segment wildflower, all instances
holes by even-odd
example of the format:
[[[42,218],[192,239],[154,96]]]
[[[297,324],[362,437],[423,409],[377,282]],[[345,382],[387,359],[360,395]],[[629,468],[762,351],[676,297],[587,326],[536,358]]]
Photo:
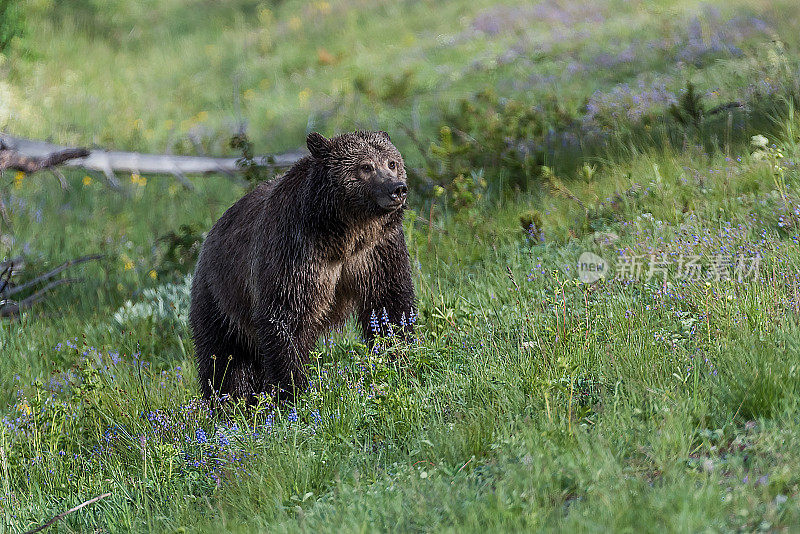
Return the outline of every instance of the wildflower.
[[[298,421],[298,415],[296,409],[293,408],[291,412],[288,414],[287,418],[289,422],[294,423]]]
[[[205,443],[209,440],[208,439],[204,430],[202,429],[197,429],[195,435],[196,433],[196,439],[197,443]]]
[[[312,420],[315,425],[321,424],[322,420],[322,419],[320,414],[318,410],[315,410],[311,412],[311,414]]]
[[[22,185],[22,182],[25,176],[25,172],[19,171],[15,174],[14,179],[14,188],[16,189],[20,189]]]
[[[92,182],[92,177],[88,175],[87,175],[83,178],[82,182],[84,186],[90,186]]]
[[[156,271],[151,269],[148,273],[151,279],[155,280],[157,279],[157,275]]]
[[[386,309],[384,306],[382,314],[381,322],[387,332],[388,337],[393,337],[393,329]]]
[[[295,16],[290,19],[288,24],[290,29],[294,31],[298,30],[302,25],[302,22],[300,18],[296,16]]]
[[[751,137],[751,145],[757,148],[762,148],[762,149],[766,148],[768,143],[768,139],[762,135],[758,134]]]
[[[147,183],[147,178],[142,176],[137,173],[133,173],[131,176],[131,182],[136,185],[138,185],[144,187]]]
[[[311,95],[311,91],[309,88],[305,88],[298,94],[298,98],[301,105],[305,105],[307,104],[309,100]]]
[[[372,310],[370,318],[370,328],[371,332],[375,335],[379,333],[379,327],[378,320],[376,315],[375,310]]]
[[[318,10],[320,14],[327,14],[331,12],[331,6],[329,2],[325,1],[314,2],[314,7]]]

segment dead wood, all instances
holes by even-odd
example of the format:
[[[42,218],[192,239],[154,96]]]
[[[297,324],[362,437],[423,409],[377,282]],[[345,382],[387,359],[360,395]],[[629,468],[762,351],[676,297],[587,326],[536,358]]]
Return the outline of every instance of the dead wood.
[[[4,140],[0,139],[0,170],[11,169],[21,171],[27,173],[32,173],[51,168],[77,158],[82,158],[88,156],[90,152],[86,149],[82,148],[68,148],[61,150],[57,150],[41,156],[29,156],[22,154],[6,145]]]
[[[51,291],[60,286],[80,281],[78,278],[66,278],[53,280],[57,275],[73,266],[102,258],[102,255],[88,255],[70,260],[47,272],[16,286],[10,284],[11,276],[19,271],[22,264],[21,260],[17,258],[0,263],[0,318],[17,316],[22,312],[45,299]],[[31,294],[20,300],[13,300],[12,297],[21,293],[26,290],[31,289],[42,283],[46,283],[45,285]]]
[[[108,492],[83,502],[67,511],[60,513],[47,522],[40,526],[26,532],[25,534],[34,534],[47,528],[68,515],[96,502],[112,495]]]

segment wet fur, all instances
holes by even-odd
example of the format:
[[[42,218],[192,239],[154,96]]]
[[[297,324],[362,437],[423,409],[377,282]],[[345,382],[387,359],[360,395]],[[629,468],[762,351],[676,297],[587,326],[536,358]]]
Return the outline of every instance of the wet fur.
[[[384,308],[396,332],[410,333],[402,323],[416,310],[408,253],[402,227],[403,207],[389,213],[379,208],[369,196],[369,186],[356,178],[352,171],[362,157],[396,157],[405,181],[401,156],[383,132],[359,132],[336,137],[317,151],[310,135],[309,146],[318,155],[305,157],[282,176],[253,190],[230,207],[210,231],[200,253],[191,291],[190,323],[195,344],[201,391],[204,397],[252,398],[253,394],[286,391],[281,398],[289,398],[308,384],[304,367],[317,338],[355,313],[365,337],[371,340],[370,319],[373,310],[380,317]]]

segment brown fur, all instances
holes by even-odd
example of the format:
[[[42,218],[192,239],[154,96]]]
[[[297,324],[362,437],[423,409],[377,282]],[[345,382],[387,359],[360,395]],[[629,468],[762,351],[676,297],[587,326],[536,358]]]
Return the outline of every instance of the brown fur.
[[[405,205],[406,177],[401,156],[384,132],[356,132],[329,139],[311,133],[307,142],[311,153],[278,179],[261,185],[230,207],[209,232],[198,261],[191,292],[190,322],[195,342],[201,390],[206,398],[225,395],[252,400],[252,394],[285,390],[284,399],[307,386],[305,367],[309,352],[320,335],[356,312],[365,337],[371,340],[370,316],[386,314],[395,331],[404,335],[410,332],[409,318],[416,312],[409,260],[401,222]]]

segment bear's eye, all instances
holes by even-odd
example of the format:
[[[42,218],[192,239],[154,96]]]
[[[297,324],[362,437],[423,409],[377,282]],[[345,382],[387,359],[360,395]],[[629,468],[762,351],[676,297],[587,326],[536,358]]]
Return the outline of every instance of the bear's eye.
[[[369,164],[362,164],[361,167],[362,172],[367,173],[371,173],[373,170],[373,166]]]
[[[396,166],[396,162],[391,160],[388,163],[388,168],[391,170],[395,170]]]

